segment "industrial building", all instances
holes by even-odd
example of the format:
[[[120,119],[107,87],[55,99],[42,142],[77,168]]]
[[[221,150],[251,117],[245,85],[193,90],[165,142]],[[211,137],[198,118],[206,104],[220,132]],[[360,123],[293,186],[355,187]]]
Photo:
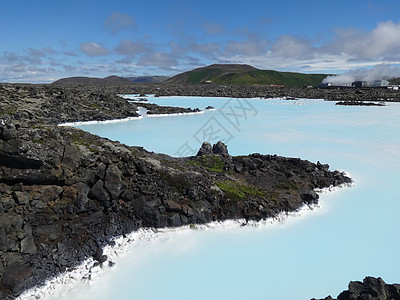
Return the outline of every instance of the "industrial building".
[[[389,85],[389,81],[385,80],[375,80],[373,81],[356,81],[352,83],[352,86],[355,87],[359,88],[364,87],[388,87]]]

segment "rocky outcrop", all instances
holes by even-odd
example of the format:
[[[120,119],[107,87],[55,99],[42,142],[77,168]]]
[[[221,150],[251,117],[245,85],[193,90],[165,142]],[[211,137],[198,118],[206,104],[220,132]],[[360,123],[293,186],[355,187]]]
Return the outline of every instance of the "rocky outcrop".
[[[362,282],[358,281],[352,281],[349,283],[348,290],[341,292],[337,298],[337,300],[395,300],[400,299],[400,284],[386,284],[381,278],[367,277]],[[330,296],[319,300],[336,300]]]
[[[58,86],[48,85],[10,84],[0,84],[0,111],[1,115],[8,115],[16,120],[33,126],[39,124],[56,124],[83,121],[100,121],[138,116],[136,105],[128,102],[114,92],[113,88],[101,87]]]
[[[127,146],[95,136],[75,128],[46,125],[27,127],[23,124],[3,118],[0,122],[0,157],[2,162],[0,170],[0,279],[0,294],[3,299],[11,298],[27,288],[40,283],[47,278],[73,267],[86,258],[93,257],[101,263],[107,259],[100,250],[112,237],[129,233],[141,227],[160,227],[209,222],[219,220],[242,218],[249,220],[259,220],[274,216],[283,211],[292,211],[303,205],[318,202],[318,195],[312,190],[352,181],[341,173],[329,171],[327,166],[293,158],[256,154],[238,157],[230,156],[224,143],[202,146],[207,149],[202,155],[186,158],[174,158],[164,155],[150,153],[141,148]]]
[[[274,98],[280,98],[288,100],[295,100],[300,98],[313,99],[323,99],[329,101],[355,101],[368,102],[372,101],[377,102],[400,102],[400,93],[396,90],[384,88],[334,88],[321,89],[317,88],[274,87],[266,86],[234,86],[228,85],[206,84],[174,85],[163,83],[159,84],[135,85],[136,93],[155,94],[158,96],[193,96],[216,97],[251,98],[263,98],[267,99]]]
[[[196,156],[200,156],[213,154],[213,149],[212,145],[208,142],[203,142],[203,143]]]
[[[385,103],[383,102],[378,102],[360,101],[340,101],[336,103],[336,105],[349,106],[385,106]]]
[[[141,103],[137,106],[139,106],[143,107],[147,109],[147,113],[148,115],[155,114],[174,114],[187,113],[191,113],[200,112],[200,109],[196,108],[193,109],[191,108],[174,107],[168,106],[160,106],[155,104],[149,103]]]
[[[305,204],[311,205],[319,201],[314,189],[350,182],[350,178],[337,171],[329,171],[329,165],[273,155],[252,154],[248,156],[232,157],[223,143],[213,145],[205,143],[197,156],[185,158],[174,158],[164,155],[151,153],[139,147],[130,147],[96,136],[75,128],[56,126],[61,122],[100,120],[135,116],[136,107],[120,97],[114,96],[112,88],[100,89],[35,85],[5,85],[0,86],[0,299],[11,299],[26,289],[66,270],[70,270],[85,259],[92,257],[102,264],[108,259],[101,250],[113,237],[129,233],[141,227],[157,227],[176,226],[230,219],[261,220],[281,213],[295,210]]]
[[[203,142],[202,146],[201,147],[197,153],[196,156],[212,155],[215,154],[225,156],[229,156],[228,150],[226,145],[220,141],[218,142],[212,146],[211,144],[207,142]]]

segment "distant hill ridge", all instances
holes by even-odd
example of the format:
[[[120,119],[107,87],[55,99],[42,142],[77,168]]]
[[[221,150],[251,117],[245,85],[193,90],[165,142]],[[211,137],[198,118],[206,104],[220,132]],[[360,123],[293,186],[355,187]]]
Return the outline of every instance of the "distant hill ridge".
[[[158,83],[163,82],[169,78],[168,76],[140,76],[136,77],[125,77],[132,82],[139,83]]]
[[[185,72],[172,77],[165,81],[166,83],[173,84],[190,84],[209,83],[233,85],[279,85],[299,87],[308,85],[317,86],[328,74],[309,74],[289,72],[282,72],[270,70],[261,70],[249,65],[231,64],[214,64],[208,66],[195,69],[191,71]]]
[[[126,84],[131,84],[137,82],[161,82],[165,81],[169,77],[163,76],[149,76],[127,77],[127,78],[114,75],[103,78],[89,77],[82,76],[63,78],[58,80],[52,83],[58,85],[103,85]]]
[[[318,86],[326,76],[331,74],[312,74],[289,72],[283,72],[271,70],[261,70],[249,65],[243,64],[214,64],[208,66],[197,68],[193,70],[182,73],[169,78],[165,76],[148,76],[128,77],[126,78],[114,75],[103,78],[83,77],[70,77],[57,80],[52,84],[91,85],[100,85],[127,84],[144,82],[149,83],[158,83],[163,82],[166,84],[178,85],[185,84],[198,84],[209,83],[229,85],[242,85],[247,86],[256,85],[260,86],[265,85],[281,85],[289,87]]]
[[[60,79],[54,82],[53,83],[53,84],[60,85],[101,85],[124,84],[128,84],[132,83],[131,81],[123,77],[113,75],[104,78],[86,77],[82,76],[65,78]]]

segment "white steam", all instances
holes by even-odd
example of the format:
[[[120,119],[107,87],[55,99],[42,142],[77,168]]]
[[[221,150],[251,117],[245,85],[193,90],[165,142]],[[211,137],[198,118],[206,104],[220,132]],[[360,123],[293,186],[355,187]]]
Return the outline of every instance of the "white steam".
[[[400,69],[396,67],[392,67],[391,65],[387,64],[380,64],[371,69],[364,68],[360,68],[352,70],[346,73],[340,75],[336,75],[328,76],[321,82],[324,83],[329,83],[333,85],[346,85],[351,84],[355,81],[365,81],[384,80],[388,80],[392,78],[400,77]]]

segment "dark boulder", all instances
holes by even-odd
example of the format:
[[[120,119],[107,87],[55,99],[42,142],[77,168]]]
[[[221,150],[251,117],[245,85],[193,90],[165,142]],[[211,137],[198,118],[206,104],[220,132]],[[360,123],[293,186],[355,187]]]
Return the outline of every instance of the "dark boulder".
[[[21,253],[23,253],[31,255],[35,254],[37,252],[37,248],[34,241],[34,237],[30,234],[31,235],[27,235],[21,242]]]
[[[196,156],[200,156],[213,154],[213,148],[210,143],[206,142],[203,142],[203,143]]]
[[[217,142],[217,143],[213,145],[212,151],[215,155],[216,154],[224,156],[229,156],[228,150],[226,145],[220,141]]]
[[[107,190],[113,199],[115,199],[122,193],[125,188],[125,186],[122,180],[122,174],[120,170],[116,166],[112,165],[111,167],[110,165],[106,171],[106,173],[104,185]]]
[[[110,197],[106,190],[104,188],[104,184],[103,180],[99,179],[93,186],[90,191],[89,193],[89,197],[91,197],[103,203],[108,203]]]
[[[173,214],[172,216],[168,218],[168,222],[169,226],[174,227],[180,226],[183,225],[182,222],[180,215],[177,213]]]
[[[95,260],[101,264],[105,262],[107,259],[107,255],[104,255],[103,253],[103,249],[100,247],[99,246],[93,256],[94,260]]]
[[[337,300],[400,300],[400,284],[386,284],[382,278],[366,277],[363,282],[357,281],[351,281],[348,286],[348,290],[341,292],[337,298]],[[329,296],[321,300],[336,300]]]
[[[319,196],[315,191],[311,190],[312,191],[308,191],[302,194],[301,197],[304,203],[311,204],[317,204],[318,202]]]
[[[5,286],[11,289],[14,293],[18,293],[22,291],[25,287],[26,282],[29,278],[32,272],[31,273],[31,268],[27,266],[21,262],[14,262],[6,268],[4,272],[4,276],[2,282]]]
[[[75,211],[79,213],[85,209],[85,205],[87,204],[88,200],[88,194],[90,190],[90,189],[86,184],[82,182],[79,182],[73,185],[72,185],[65,188],[62,196],[62,200],[75,206]]]
[[[9,140],[13,139],[17,136],[17,132],[16,127],[13,123],[9,124],[10,123],[6,124],[5,125],[0,132],[1,136],[2,139],[6,141]]]

